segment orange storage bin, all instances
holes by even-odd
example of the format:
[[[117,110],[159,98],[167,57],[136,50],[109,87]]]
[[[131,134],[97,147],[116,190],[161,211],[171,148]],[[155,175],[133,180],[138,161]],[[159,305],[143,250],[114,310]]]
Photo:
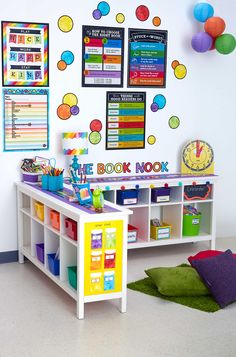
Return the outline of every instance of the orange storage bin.
[[[38,218],[42,221],[44,221],[44,206],[41,202],[35,201],[34,205],[35,209],[35,213]]]
[[[60,216],[59,212],[56,211],[51,209],[50,212],[50,219],[52,227],[56,229],[56,230],[60,230]]]

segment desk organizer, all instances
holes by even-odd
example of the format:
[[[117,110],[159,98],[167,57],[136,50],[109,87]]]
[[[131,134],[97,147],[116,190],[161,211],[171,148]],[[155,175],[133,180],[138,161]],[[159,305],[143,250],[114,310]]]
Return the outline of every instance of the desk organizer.
[[[170,199],[170,188],[160,187],[162,188],[152,188],[151,193],[151,201],[156,203],[159,202],[168,202]]]
[[[36,217],[40,219],[42,221],[44,221],[44,206],[41,202],[35,201],[34,205],[35,209],[35,213]]]
[[[128,243],[132,243],[137,241],[138,229],[136,227],[129,224],[128,225]]]
[[[39,181],[39,174],[37,173],[33,173],[27,172],[22,170],[21,173],[22,171],[22,181],[26,183],[35,184]]]
[[[183,214],[183,236],[198,236],[199,234],[201,218],[201,214],[195,215],[189,215],[185,214],[184,216]]]
[[[66,235],[72,239],[76,241],[77,241],[77,222],[69,218],[65,218],[65,225]]]
[[[48,258],[48,266],[50,271],[53,275],[58,276],[60,274],[60,270],[59,268],[60,264],[60,260],[55,258],[56,257],[56,253],[50,253],[52,254],[47,254]]]
[[[51,191],[53,192],[58,191],[63,189],[63,174],[62,174],[58,176],[52,176],[48,174],[46,175],[42,175],[42,189]]]
[[[50,211],[50,220],[52,227],[56,229],[56,230],[60,230],[60,213],[52,209]]]
[[[44,264],[44,243],[39,243],[37,244],[36,245],[36,251],[37,257],[40,262]]]
[[[166,239],[170,238],[171,234],[171,226],[164,222],[163,222],[162,226],[155,226],[151,224],[151,228],[150,233],[151,238],[156,240],[161,239]]]
[[[67,267],[68,273],[68,277],[69,283],[76,291],[77,287],[77,266],[71,266]]]
[[[139,191],[135,189],[132,189],[128,190],[118,190],[117,193],[117,204],[124,205],[137,204],[138,202],[138,193]]]

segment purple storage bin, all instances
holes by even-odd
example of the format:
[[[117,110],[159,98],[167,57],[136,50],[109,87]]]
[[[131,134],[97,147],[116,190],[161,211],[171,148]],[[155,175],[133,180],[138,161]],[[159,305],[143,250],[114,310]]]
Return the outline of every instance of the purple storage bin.
[[[36,244],[36,251],[38,260],[44,264],[44,243],[40,243]]]
[[[39,174],[37,173],[31,173],[22,171],[22,178],[24,182],[33,183],[37,183],[38,181]]]

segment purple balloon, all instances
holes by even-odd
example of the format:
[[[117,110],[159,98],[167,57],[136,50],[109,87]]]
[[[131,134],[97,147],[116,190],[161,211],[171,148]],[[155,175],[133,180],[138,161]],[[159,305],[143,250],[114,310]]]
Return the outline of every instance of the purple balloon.
[[[208,34],[205,32],[200,32],[193,36],[191,43],[192,47],[195,51],[200,52],[202,53],[207,51],[212,47],[213,41],[212,37]]]

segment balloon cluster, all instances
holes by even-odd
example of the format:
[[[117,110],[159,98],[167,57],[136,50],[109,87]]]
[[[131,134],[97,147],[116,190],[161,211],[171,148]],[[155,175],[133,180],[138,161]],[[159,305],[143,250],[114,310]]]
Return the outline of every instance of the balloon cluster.
[[[194,16],[197,21],[204,23],[204,32],[199,32],[193,36],[191,43],[192,47],[195,51],[203,53],[204,52],[215,49],[220,53],[225,55],[233,52],[236,46],[236,42],[235,37],[231,34],[223,33],[225,29],[226,25],[224,20],[220,17],[213,16],[214,14],[214,9],[210,4],[206,3],[197,3],[194,8]]]

